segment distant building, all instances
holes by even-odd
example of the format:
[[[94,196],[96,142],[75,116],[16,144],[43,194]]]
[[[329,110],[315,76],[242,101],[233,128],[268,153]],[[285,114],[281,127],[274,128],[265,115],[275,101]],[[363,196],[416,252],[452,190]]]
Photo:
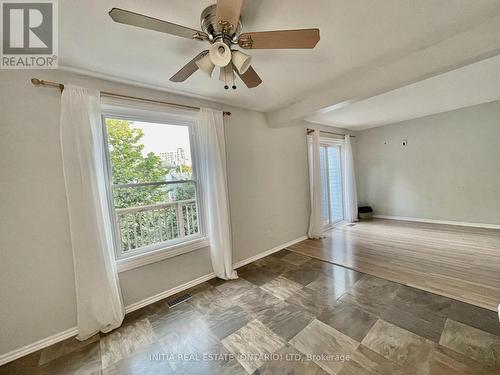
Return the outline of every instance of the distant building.
[[[166,165],[171,166],[189,165],[190,164],[188,159],[186,156],[185,150],[182,148],[177,148],[177,151],[161,152],[159,154],[160,158],[163,160]]]

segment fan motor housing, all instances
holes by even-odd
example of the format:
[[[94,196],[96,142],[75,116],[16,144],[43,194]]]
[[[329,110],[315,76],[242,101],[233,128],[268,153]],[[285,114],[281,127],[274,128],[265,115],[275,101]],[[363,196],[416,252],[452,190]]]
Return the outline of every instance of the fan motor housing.
[[[225,43],[236,43],[242,29],[242,25],[241,18],[238,22],[235,32],[230,34],[224,35],[220,30],[220,28],[217,22],[216,9],[217,11],[217,5],[213,4],[204,9],[201,14],[200,21],[202,31],[209,35],[209,40],[212,42],[222,39]]]

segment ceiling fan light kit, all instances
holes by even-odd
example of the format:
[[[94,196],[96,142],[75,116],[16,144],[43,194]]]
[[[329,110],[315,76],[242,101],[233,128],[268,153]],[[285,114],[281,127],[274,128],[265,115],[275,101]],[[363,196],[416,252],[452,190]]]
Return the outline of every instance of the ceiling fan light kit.
[[[232,53],[232,60],[231,58],[232,63],[237,70],[240,74],[244,74],[248,69],[250,67],[251,61],[251,56],[248,55],[242,52],[237,50],[233,50]]]
[[[224,67],[230,63],[231,59],[231,50],[229,46],[223,42],[217,41],[212,44],[209,49],[209,55],[211,60],[215,65],[220,67]]]
[[[228,81],[231,81],[234,90],[235,71],[248,88],[254,88],[261,84],[262,80],[251,66],[251,57],[238,50],[231,50],[232,44],[244,49],[313,49],[320,40],[319,29],[307,29],[255,32],[241,33],[243,26],[240,16],[243,6],[244,0],[217,0],[217,3],[209,6],[202,11],[200,19],[202,31],[197,30],[122,9],[114,8],[108,13],[115,22],[187,38],[199,41],[208,41],[211,45],[207,51],[203,51],[190,61],[169,79],[173,82],[183,82],[199,69],[211,77],[213,71],[216,65],[221,68],[219,78],[225,82],[224,88],[228,89]]]
[[[215,64],[213,63],[209,53],[205,54],[205,55],[195,62],[196,66],[210,77],[211,77],[213,71],[215,67]]]

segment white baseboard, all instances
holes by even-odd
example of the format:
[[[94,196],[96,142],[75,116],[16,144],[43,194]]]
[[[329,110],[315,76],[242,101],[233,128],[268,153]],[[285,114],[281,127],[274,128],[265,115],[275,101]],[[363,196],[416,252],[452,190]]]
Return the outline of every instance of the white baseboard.
[[[78,334],[77,327],[74,327],[67,330],[63,331],[20,348],[14,350],[10,352],[0,355],[0,366],[7,363],[24,356],[54,344],[72,337]]]
[[[379,218],[384,219],[405,221],[420,222],[427,223],[440,224],[460,226],[474,227],[479,228],[496,229],[500,229],[500,225],[479,223],[464,222],[454,221],[450,221],[430,219],[409,217],[392,216],[384,215],[373,215],[374,218]]]
[[[236,263],[234,263],[234,268],[238,268],[250,263],[267,256],[283,249],[287,247],[307,239],[309,237],[305,236],[303,236],[296,239],[283,244],[277,246],[271,249],[267,250],[249,258],[243,260]]]
[[[33,343],[1,355],[0,356],[0,366],[41,349],[77,335],[77,326],[40,340]],[[153,303],[187,289],[214,278],[215,274],[212,272],[178,286],[142,300],[125,307],[126,314],[132,312]],[[308,238],[304,236],[277,246],[234,264],[234,267],[237,268],[269,255]]]
[[[126,313],[129,313],[151,304],[175,294],[195,286],[211,279],[215,277],[215,274],[212,272],[183,284],[168,290],[162,292],[147,298],[134,303],[130,305],[125,307]]]

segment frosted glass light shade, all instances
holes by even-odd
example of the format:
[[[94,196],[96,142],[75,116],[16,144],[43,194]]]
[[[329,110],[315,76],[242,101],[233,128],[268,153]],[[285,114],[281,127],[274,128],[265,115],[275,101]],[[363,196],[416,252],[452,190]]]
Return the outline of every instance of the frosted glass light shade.
[[[205,73],[210,77],[211,77],[213,71],[215,67],[215,66],[210,57],[209,54],[207,54],[195,62],[199,69]]]
[[[222,42],[214,42],[209,49],[209,55],[212,63],[220,67],[224,67],[224,66],[228,65],[231,60],[231,51],[228,45]]]
[[[235,67],[240,74],[244,74],[248,69],[250,67],[251,61],[251,56],[247,55],[244,53],[240,51],[236,50],[234,50],[232,54],[232,62]]]

